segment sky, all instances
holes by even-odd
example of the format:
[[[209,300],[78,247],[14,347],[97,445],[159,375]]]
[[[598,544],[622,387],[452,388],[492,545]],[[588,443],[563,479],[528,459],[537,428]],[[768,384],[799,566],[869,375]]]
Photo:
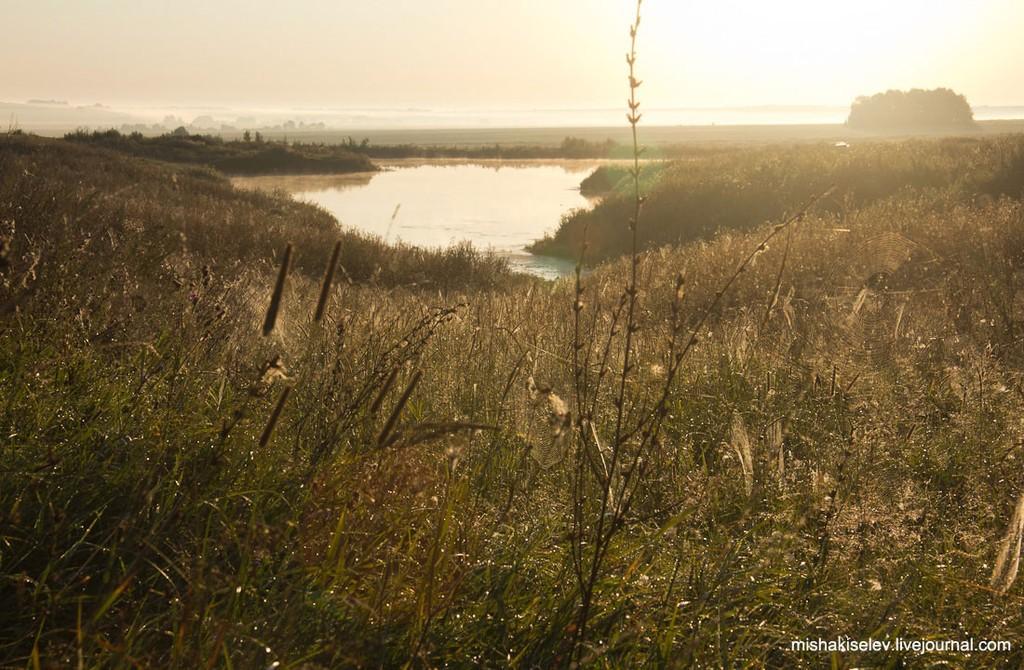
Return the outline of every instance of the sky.
[[[572,109],[621,107],[625,99],[625,55],[633,3],[623,0],[89,0],[0,0],[5,39],[0,40],[0,100],[59,99],[76,103],[374,108]],[[1020,0],[753,0],[646,0],[639,38],[641,102],[654,107],[720,107],[774,105],[848,105],[856,96],[894,88],[947,86],[965,94],[973,105],[1024,105],[1024,3]]]

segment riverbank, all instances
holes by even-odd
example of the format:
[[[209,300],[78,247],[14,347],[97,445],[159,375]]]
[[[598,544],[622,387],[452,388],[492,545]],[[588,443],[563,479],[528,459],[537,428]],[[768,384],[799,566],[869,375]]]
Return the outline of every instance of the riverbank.
[[[370,160],[413,159],[525,160],[538,159],[630,159],[631,135],[621,127],[583,127],[443,128],[332,130],[299,129],[284,131],[267,130],[257,134],[260,142],[253,142],[250,132],[228,130],[210,134],[180,137],[111,131],[69,134],[70,139],[99,143],[114,149],[161,160],[204,163],[233,174],[339,173],[373,169]],[[703,157],[737,148],[790,144],[897,141],[957,137],[981,138],[1024,132],[1024,120],[980,120],[971,129],[859,130],[840,124],[680,126],[645,126],[640,137],[647,149],[645,156],[651,159]]]
[[[797,210],[815,194],[834,189],[824,209],[835,216],[844,217],[854,210],[909,193],[924,194],[946,188],[964,203],[980,198],[1024,197],[1024,134],[860,142],[835,145],[824,142],[736,148],[701,157],[650,165],[641,170],[642,189],[647,195],[644,210],[645,225],[637,238],[641,249],[712,239],[716,235],[748,229]],[[621,222],[628,219],[633,206],[629,192],[633,182],[622,165],[602,167],[582,184],[588,191],[605,195],[595,207],[567,215],[553,234],[529,246],[532,252],[570,259],[578,258],[585,239],[589,262],[596,263],[628,253],[631,243],[629,231]]]
[[[338,174],[373,171],[377,169],[367,156],[336,145],[300,144],[266,141],[261,137],[230,140],[208,135],[168,134],[148,138],[138,133],[124,134],[111,130],[104,132],[78,132],[65,135],[65,141],[95,146],[136,157],[175,163],[182,163],[207,166],[229,175],[290,174]]]

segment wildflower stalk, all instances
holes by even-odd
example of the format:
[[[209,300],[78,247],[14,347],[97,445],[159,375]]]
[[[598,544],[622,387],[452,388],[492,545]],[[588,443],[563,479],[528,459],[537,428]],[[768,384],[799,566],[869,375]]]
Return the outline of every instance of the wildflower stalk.
[[[640,23],[642,0],[637,0],[635,17],[630,29],[630,49],[626,57],[630,92],[627,117],[631,130],[633,149],[633,162],[631,173],[634,189],[633,214],[629,221],[630,237],[630,261],[629,280],[620,307],[625,309],[625,332],[623,338],[623,359],[618,380],[618,388],[613,401],[616,409],[615,427],[606,477],[601,480],[600,512],[597,518],[592,542],[593,550],[588,566],[584,567],[583,464],[585,458],[581,452],[585,448],[587,437],[581,437],[582,448],[578,450],[574,488],[574,530],[573,561],[579,585],[581,602],[576,624],[575,637],[572,654],[577,664],[581,663],[594,594],[604,557],[618,522],[614,520],[610,532],[605,527],[609,507],[613,499],[616,469],[623,454],[625,444],[622,438],[624,433],[626,388],[633,369],[634,337],[637,330],[636,312],[638,289],[638,271],[641,260],[638,248],[638,230],[643,198],[640,192],[640,150],[638,134],[638,124],[641,117],[637,92],[641,83],[636,77],[636,39]],[[581,379],[583,374],[578,367],[578,339],[574,344],[575,377],[578,393],[585,390]],[[580,300],[582,292],[579,265],[576,272],[577,301],[574,307],[577,322],[582,306]],[[616,331],[617,315],[609,332],[605,358]],[[578,422],[581,436],[586,435],[581,418]],[[582,406],[582,398],[577,396],[577,407]],[[578,326],[573,330],[578,334]]]
[[[612,314],[596,372],[592,376],[590,360],[595,338],[595,328],[584,334],[582,314],[583,310],[582,252],[576,271],[573,329],[573,368],[577,437],[572,487],[573,496],[571,557],[580,599],[570,660],[581,665],[601,569],[616,533],[625,525],[637,492],[642,491],[652,450],[657,449],[672,393],[682,363],[699,341],[699,333],[737,279],[776,236],[791,229],[809,208],[832,191],[814,197],[790,217],[775,226],[755,249],[745,256],[685,337],[682,310],[686,281],[681,272],[676,277],[672,304],[667,359],[664,379],[651,404],[630,395],[636,367],[639,302],[639,279],[642,260],[639,239],[640,218],[644,202],[641,188],[638,126],[641,116],[637,92],[641,84],[636,75],[636,41],[640,20],[642,0],[637,0],[635,20],[630,28],[630,49],[627,58],[630,93],[627,116],[633,140],[633,159],[630,172],[633,188],[633,212],[629,221],[630,247],[628,281]],[[605,460],[595,423],[601,399],[609,397],[602,392],[616,343],[622,343],[622,360],[611,391],[614,420]],[[596,498],[589,495],[588,464],[596,486]],[[594,325],[600,309],[594,305]],[[588,507],[593,515],[588,521]]]

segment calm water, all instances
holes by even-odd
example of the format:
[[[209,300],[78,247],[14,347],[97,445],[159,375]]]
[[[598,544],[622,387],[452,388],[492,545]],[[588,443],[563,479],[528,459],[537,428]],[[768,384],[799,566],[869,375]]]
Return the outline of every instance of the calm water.
[[[527,253],[524,246],[556,229],[562,215],[572,209],[588,207],[593,203],[578,192],[578,184],[597,164],[590,161],[465,163],[437,161],[397,162],[383,163],[384,171],[349,175],[236,178],[233,182],[246,188],[283,189],[298,199],[315,203],[330,211],[343,225],[367,231],[391,241],[402,241],[419,246],[436,247],[467,241],[482,249],[490,249],[510,259],[513,266],[523,271],[549,278],[571,273],[572,262]]]

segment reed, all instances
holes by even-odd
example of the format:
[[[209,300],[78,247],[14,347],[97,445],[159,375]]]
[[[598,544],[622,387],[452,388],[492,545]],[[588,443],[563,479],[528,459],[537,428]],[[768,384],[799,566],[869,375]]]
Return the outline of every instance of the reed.
[[[276,324],[284,290],[285,284],[290,268],[292,253],[292,245],[290,242],[285,248],[279,268],[276,281],[273,290],[268,306],[262,328],[262,334],[264,337],[269,336],[274,329]]]
[[[276,427],[288,398],[291,392],[291,387],[286,386],[282,390],[259,439],[259,447],[262,448],[266,447],[270,440]]]
[[[342,242],[339,240],[335,244],[321,283],[321,288],[314,316],[314,321],[320,322],[324,316],[329,299],[334,276],[337,268],[342,246]]]
[[[381,429],[377,438],[377,443],[378,447],[386,446],[389,437],[398,422],[405,407],[422,377],[422,371],[417,368],[413,373],[408,383]]]

